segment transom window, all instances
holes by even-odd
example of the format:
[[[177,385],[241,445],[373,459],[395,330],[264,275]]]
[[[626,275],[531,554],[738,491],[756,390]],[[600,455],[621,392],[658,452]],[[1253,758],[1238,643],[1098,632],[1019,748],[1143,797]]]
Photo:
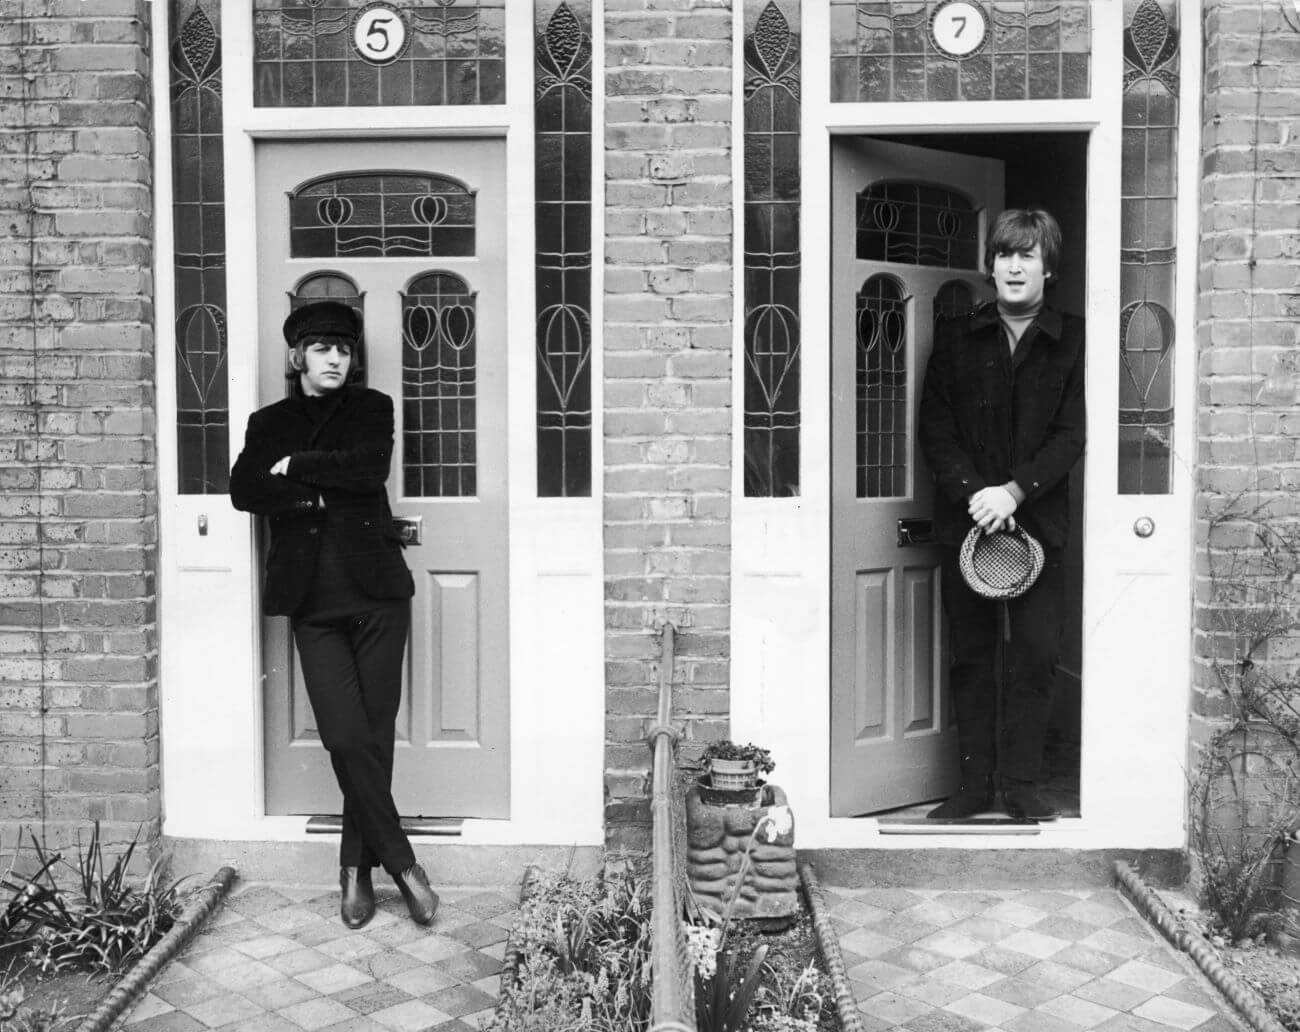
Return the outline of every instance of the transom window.
[[[857,202],[857,258],[864,260],[883,261],[922,266],[977,269],[979,264],[979,215],[965,197],[941,187],[900,180],[883,180],[871,184],[859,194]]]
[[[416,172],[376,171],[329,176],[307,183],[289,195],[291,258],[381,257],[400,256],[431,257],[472,256],[475,252],[476,196],[462,183],[449,177]]]

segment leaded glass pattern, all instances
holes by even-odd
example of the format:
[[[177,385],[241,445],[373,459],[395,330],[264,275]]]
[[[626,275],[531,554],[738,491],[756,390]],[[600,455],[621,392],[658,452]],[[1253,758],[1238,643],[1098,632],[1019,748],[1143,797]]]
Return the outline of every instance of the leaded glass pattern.
[[[229,485],[229,435],[224,165],[220,4],[214,0],[172,0],[169,9],[170,105],[172,128],[174,287],[177,394],[178,491],[182,494],[226,493]]]
[[[857,498],[901,498],[907,495],[909,422],[907,396],[907,303],[897,279],[879,274],[868,279],[856,296],[856,456]]]
[[[858,259],[950,268],[976,269],[978,265],[979,241],[979,216],[967,200],[956,193],[943,188],[899,180],[887,180],[870,184],[857,198],[856,250]]]
[[[974,292],[969,284],[962,280],[952,280],[943,284],[936,293],[932,305],[935,324],[944,319],[967,315],[974,310],[976,304]]]
[[[590,0],[563,0],[535,4],[535,159],[537,443],[537,480],[539,497],[590,496],[592,476],[591,299],[592,232],[592,53]]]
[[[407,497],[468,497],[476,495],[476,417],[477,413],[476,296],[461,277],[443,271],[420,275],[402,295],[402,457],[403,494]]]
[[[406,46],[394,60],[380,66],[364,59],[354,45],[354,20],[372,0],[254,0],[254,105],[261,107],[319,107],[500,104],[505,102],[505,0],[432,0],[423,4],[409,0],[387,0],[404,23]]]
[[[797,0],[746,0],[744,7],[744,308],[744,490],[746,496],[790,496],[799,494],[800,404],[800,322],[799,311],[800,245],[800,77],[799,6]]]
[[[831,100],[841,102],[871,102],[989,100],[1046,100],[1089,97],[1091,36],[1089,0],[1028,0],[982,3],[989,23],[987,43],[965,58],[954,58],[937,49],[928,29],[941,0],[830,0],[831,36]]]
[[[1120,393],[1119,398],[1118,489],[1120,494],[1165,494],[1171,492],[1173,408],[1177,130],[1179,90],[1179,36],[1175,1],[1125,0],[1121,196]]]
[[[290,194],[290,250],[292,258],[423,257],[472,256],[475,252],[476,197],[464,184],[452,178],[416,172],[376,171],[329,176],[304,184]]]

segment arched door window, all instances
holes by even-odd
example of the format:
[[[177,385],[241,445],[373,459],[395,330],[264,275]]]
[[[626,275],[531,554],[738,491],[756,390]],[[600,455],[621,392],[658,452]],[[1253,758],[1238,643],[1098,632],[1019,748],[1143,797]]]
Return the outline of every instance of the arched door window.
[[[961,280],[950,280],[942,285],[935,294],[933,301],[933,316],[936,324],[942,319],[969,313],[975,306],[975,296],[969,284]]]
[[[857,498],[885,498],[906,496],[908,479],[907,336],[907,302],[899,282],[889,275],[870,276],[856,296],[856,457]]]
[[[413,280],[401,298],[402,322],[402,492],[408,497],[466,497],[476,495],[477,449],[476,431],[477,407],[476,295],[459,275],[440,271],[423,274]]]

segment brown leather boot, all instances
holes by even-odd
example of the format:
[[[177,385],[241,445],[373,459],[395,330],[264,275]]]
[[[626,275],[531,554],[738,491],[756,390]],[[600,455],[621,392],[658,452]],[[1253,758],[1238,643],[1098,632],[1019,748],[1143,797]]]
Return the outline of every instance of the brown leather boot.
[[[375,900],[370,869],[366,867],[345,867],[340,868],[340,881],[342,892],[340,915],[343,922],[349,929],[358,929],[365,925],[375,914]]]
[[[434,919],[439,903],[439,897],[430,886],[426,873],[419,864],[414,864],[395,876],[394,880],[406,903],[412,919],[418,924],[427,925]]]

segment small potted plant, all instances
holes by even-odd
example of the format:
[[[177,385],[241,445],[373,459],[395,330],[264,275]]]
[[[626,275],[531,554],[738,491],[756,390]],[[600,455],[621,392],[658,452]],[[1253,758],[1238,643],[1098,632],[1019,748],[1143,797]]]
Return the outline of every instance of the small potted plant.
[[[710,788],[723,791],[749,791],[757,787],[759,776],[769,773],[776,767],[768,750],[752,743],[736,743],[726,739],[709,743],[701,757],[708,771]]]

